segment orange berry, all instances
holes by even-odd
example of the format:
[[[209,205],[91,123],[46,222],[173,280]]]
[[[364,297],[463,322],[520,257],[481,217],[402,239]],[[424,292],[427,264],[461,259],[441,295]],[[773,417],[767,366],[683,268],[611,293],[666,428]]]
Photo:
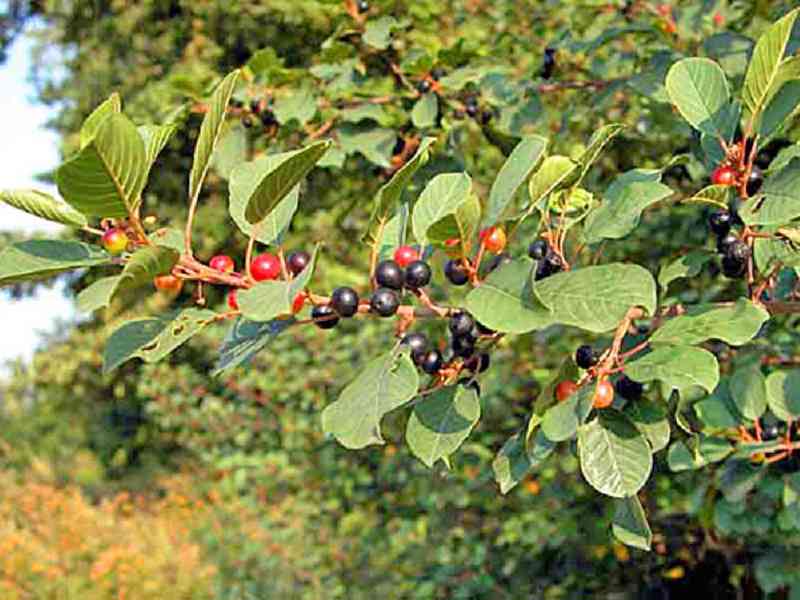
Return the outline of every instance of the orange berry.
[[[504,230],[498,227],[491,227],[481,231],[480,236],[485,249],[494,254],[500,254],[506,248],[507,239]]]
[[[566,380],[561,382],[556,386],[555,390],[555,394],[557,401],[561,402],[565,400],[578,390],[577,384],[573,381],[569,380]]]
[[[158,291],[173,292],[179,292],[182,287],[182,280],[172,275],[168,274],[155,277],[154,280],[154,285]]]
[[[593,399],[593,406],[596,408],[607,408],[613,403],[614,397],[614,389],[611,383],[608,380],[604,379],[597,383]]]

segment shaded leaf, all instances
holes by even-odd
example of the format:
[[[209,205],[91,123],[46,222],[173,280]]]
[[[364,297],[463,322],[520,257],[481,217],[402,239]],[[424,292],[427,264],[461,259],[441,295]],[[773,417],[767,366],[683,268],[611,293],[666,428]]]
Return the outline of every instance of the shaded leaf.
[[[111,258],[107,253],[98,247],[74,241],[46,240],[29,240],[7,246],[0,253],[0,286],[48,278],[61,273],[79,268],[111,264]]]
[[[239,366],[246,364],[257,354],[263,350],[280,334],[292,326],[297,321],[293,317],[261,323],[254,322],[240,317],[232,326],[225,338],[219,352],[219,358],[212,373],[213,377],[225,374]]]
[[[800,368],[789,371],[778,371],[770,374],[766,380],[767,402],[770,409],[774,415],[783,421],[796,421],[800,415]]]
[[[612,531],[617,540],[626,545],[649,551],[652,543],[652,534],[643,508],[637,496],[629,496],[615,501],[615,511],[612,523]]]
[[[689,252],[689,253],[677,259],[661,268],[658,277],[658,282],[662,289],[666,291],[670,283],[678,279],[695,277],[701,273],[706,264],[714,258],[714,254],[708,251],[702,250]]]
[[[767,393],[766,380],[760,369],[760,364],[753,364],[739,367],[730,378],[730,392],[738,411],[746,418],[751,420],[760,419],[767,407]]]
[[[556,445],[545,437],[540,430],[533,439],[528,451],[526,447],[522,432],[518,432],[506,441],[492,462],[492,467],[496,481],[502,494],[506,494],[537,466],[543,462],[552,452]]]

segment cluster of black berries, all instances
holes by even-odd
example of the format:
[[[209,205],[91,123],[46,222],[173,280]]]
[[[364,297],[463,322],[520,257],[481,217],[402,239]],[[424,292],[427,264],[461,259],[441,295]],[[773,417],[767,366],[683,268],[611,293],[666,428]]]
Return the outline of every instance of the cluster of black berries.
[[[421,94],[425,94],[431,91],[433,87],[433,81],[438,81],[444,74],[444,70],[441,68],[435,68],[430,71],[429,76],[422,79],[417,82],[416,87],[417,91]]]
[[[543,239],[538,239],[531,243],[528,249],[528,255],[533,259],[537,261],[537,266],[535,276],[535,280],[540,280],[562,271],[564,267],[563,261],[559,255],[555,253],[549,243]]]
[[[490,360],[489,354],[477,352],[476,343],[481,335],[490,335],[495,333],[477,322],[467,311],[457,311],[450,316],[448,326],[451,336],[450,348],[452,355],[451,360],[457,358],[463,359],[463,368],[476,373],[484,372],[489,366]],[[438,373],[446,364],[444,354],[435,348],[431,349],[427,336],[418,332],[407,333],[400,342],[411,349],[411,357],[415,364],[424,372],[432,375]]]
[[[614,385],[616,393],[623,398],[632,401],[638,400],[642,397],[644,386],[639,382],[635,381],[624,375],[617,379]],[[575,361],[578,366],[583,369],[589,369],[594,367],[598,364],[600,356],[590,345],[585,344],[578,347],[575,353]]]
[[[721,266],[723,274],[727,277],[734,279],[742,278],[747,270],[747,264],[751,254],[751,248],[732,231],[732,226],[739,226],[743,224],[736,211],[724,210],[712,212],[708,219],[709,227],[716,237],[716,247],[721,257]]]
[[[259,119],[264,128],[271,128],[279,124],[273,112],[266,103],[261,100],[256,99],[251,101],[246,112],[243,100],[231,99],[230,104],[232,108],[242,111],[241,124],[247,128],[252,128],[256,123],[256,119]]]
[[[486,125],[493,119],[493,112],[489,109],[481,109],[481,108],[478,96],[474,95],[469,95],[464,100],[464,108],[462,112],[460,109],[455,112],[455,117],[459,119],[463,118],[465,114],[479,122],[482,125]]]

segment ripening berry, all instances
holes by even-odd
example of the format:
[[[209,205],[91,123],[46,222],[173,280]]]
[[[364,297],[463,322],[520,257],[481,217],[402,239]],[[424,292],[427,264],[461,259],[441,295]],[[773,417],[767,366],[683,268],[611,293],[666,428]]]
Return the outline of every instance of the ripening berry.
[[[230,289],[227,295],[227,303],[230,309],[234,311],[238,311],[239,307],[237,297],[237,288],[232,288],[234,289]]]
[[[480,238],[486,250],[494,254],[500,254],[505,249],[507,241],[505,233],[503,229],[499,227],[491,227],[480,231]]]
[[[215,255],[209,262],[209,266],[213,269],[226,273],[233,272],[235,268],[235,264],[233,260],[230,256],[224,255]]]
[[[182,280],[170,274],[154,277],[154,286],[160,291],[176,293],[180,291],[182,287]]]
[[[334,328],[339,323],[339,318],[335,311],[328,305],[317,305],[312,308],[311,317],[318,328],[325,330]]]
[[[304,306],[307,298],[306,292],[299,292],[293,300],[291,310],[294,315],[300,312]]]
[[[311,261],[311,257],[309,253],[305,251],[295,251],[288,255],[286,262],[287,268],[295,277],[301,273]]]
[[[331,307],[342,317],[351,317],[357,313],[359,304],[359,297],[355,290],[349,287],[344,286],[334,289],[331,296]]]
[[[124,230],[120,228],[111,228],[104,232],[101,240],[104,248],[112,255],[118,255],[125,251],[130,241]]]
[[[566,380],[561,382],[556,386],[555,391],[555,396],[557,401],[562,402],[564,401],[579,389],[577,385],[574,381]]]
[[[593,399],[593,406],[596,408],[607,408],[613,403],[614,397],[614,388],[608,380],[604,379],[597,383]]]
[[[402,268],[406,268],[411,263],[419,259],[419,253],[415,248],[405,245],[397,248],[394,253],[393,257],[395,262]]]
[[[254,258],[251,263],[251,274],[254,280],[259,282],[261,281],[277,279],[281,273],[281,265],[278,257],[269,253],[265,253]]]
[[[657,6],[657,10],[660,15],[666,17],[670,16],[672,10],[672,6],[667,3],[663,3]]]
[[[725,22],[725,18],[721,13],[717,12],[713,14],[713,21],[714,25],[718,27],[722,27],[723,26]]]
[[[728,166],[719,166],[712,172],[711,179],[712,184],[716,185],[731,186],[736,184],[737,172],[732,168]]]

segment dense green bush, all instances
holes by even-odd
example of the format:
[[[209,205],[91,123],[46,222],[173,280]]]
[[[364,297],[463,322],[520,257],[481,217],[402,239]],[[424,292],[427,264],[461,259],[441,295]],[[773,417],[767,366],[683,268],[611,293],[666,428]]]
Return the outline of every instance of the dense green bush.
[[[52,343],[6,385],[8,439],[24,441],[11,459],[21,468],[41,454],[64,465],[63,477],[72,478],[71,450],[89,446],[115,485],[147,485],[154,466],[171,467],[192,457],[217,476],[224,492],[266,503],[289,499],[314,509],[291,535],[306,535],[319,566],[340,543],[348,559],[321,568],[336,582],[329,594],[360,598],[377,590],[394,597],[486,597],[602,591],[735,585],[752,594],[754,577],[766,592],[795,584],[797,491],[790,442],[796,409],[797,216],[797,56],[800,36],[788,3],[655,6],[638,2],[569,4],[377,2],[362,13],[354,2],[237,3],[142,2],[133,7],[97,7],[80,1],[66,11],[43,9],[38,74],[44,100],[65,102],[54,124],[64,133],[65,163],[55,175],[66,204],[31,191],[6,191],[1,198],[20,208],[76,226],[79,240],[96,243],[99,228],[121,227],[135,243],[121,259],[68,241],[13,245],[0,254],[0,284],[16,285],[80,267],[98,267],[74,283],[80,307],[97,316]],[[373,359],[390,349],[391,326],[370,320],[344,321],[330,334],[302,326],[265,336],[295,322],[289,306],[300,287],[312,286],[317,305],[339,284],[365,291],[372,266],[370,244],[353,244],[372,232],[374,255],[389,256],[409,230],[434,265],[433,310],[464,305],[483,323],[507,335],[483,339],[492,349],[490,371],[479,375],[480,397],[468,387],[451,386],[383,419],[386,450],[345,451],[325,435],[357,448],[380,439],[359,423],[365,400],[346,410],[330,408],[332,400]],[[245,275],[218,273],[203,265],[214,254],[232,254],[242,267],[250,224],[266,219],[258,240],[288,251],[324,242],[311,282],[254,282]],[[502,227],[513,262],[473,274],[474,291],[453,290],[441,276],[450,237],[473,259],[483,226]],[[708,213],[731,204],[745,221],[744,282],[729,261],[721,276],[706,224]],[[646,384],[644,400],[616,401],[613,408],[593,411],[595,381],[619,377],[618,351],[631,352],[625,373]],[[242,582],[241,597],[269,595],[271,562],[255,554],[239,569],[223,551],[216,559],[231,586]],[[526,245],[542,233],[573,269],[534,282]],[[395,377],[400,405],[416,396],[418,377],[407,355],[391,351],[379,377]],[[727,158],[744,179],[757,162],[766,173],[763,189],[708,184],[708,176]],[[205,308],[190,309],[193,289],[153,294],[150,281],[170,271],[184,281],[204,281]],[[580,343],[607,350],[598,371],[578,371],[571,357]],[[191,169],[190,200],[199,200],[190,251],[182,240],[187,176]],[[552,383],[580,376],[583,387],[565,403],[555,403]],[[456,432],[429,424],[443,406],[463,412]],[[241,318],[224,304],[226,286],[240,287]],[[609,523],[622,542],[655,550],[652,556],[610,545]],[[379,425],[385,394],[374,392],[372,425]],[[445,339],[445,322],[422,325],[432,339]],[[163,319],[170,307],[185,307],[189,321]],[[67,75],[48,76],[54,56],[65,63]],[[582,482],[580,472],[596,489],[620,500],[606,501]],[[393,186],[406,173],[406,192],[392,196]],[[221,321],[236,318],[224,342]],[[296,216],[293,187],[303,180]],[[228,183],[236,226],[228,217]],[[61,425],[66,413],[81,427]],[[650,335],[654,352],[640,345]]]

